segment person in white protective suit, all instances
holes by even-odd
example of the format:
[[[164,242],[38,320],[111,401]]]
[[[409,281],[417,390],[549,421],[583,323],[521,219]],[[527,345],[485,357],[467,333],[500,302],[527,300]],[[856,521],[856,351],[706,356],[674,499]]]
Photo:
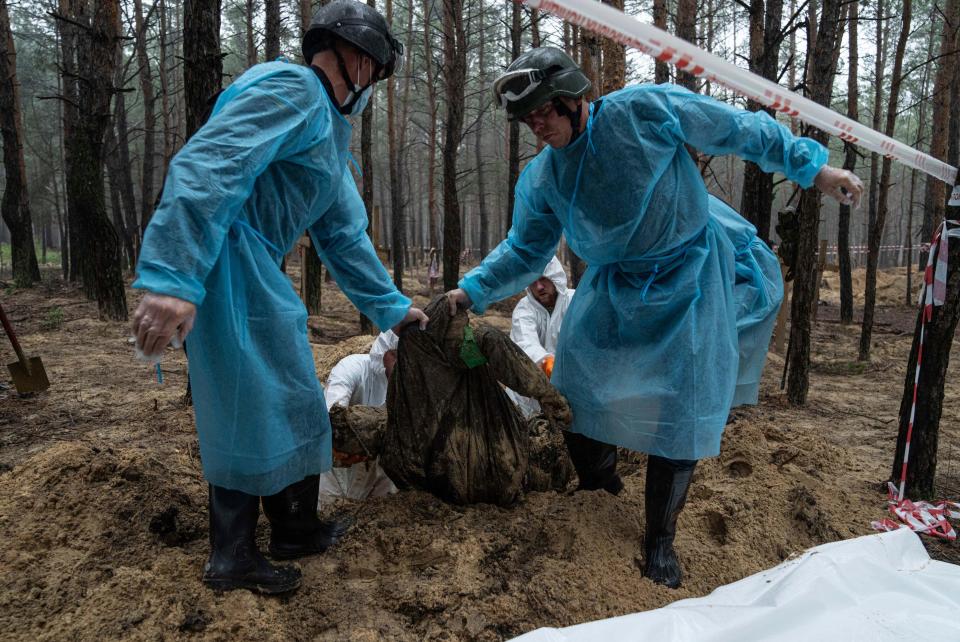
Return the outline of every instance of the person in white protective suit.
[[[329,375],[325,389],[325,400],[328,411],[338,405],[348,407],[357,405],[379,407],[385,406],[388,381],[397,359],[396,354],[399,338],[393,331],[385,331],[378,336],[368,354],[357,354],[349,355],[336,364]],[[346,497],[355,500],[386,495],[397,491],[396,487],[376,461],[365,461],[345,467],[336,467],[320,476],[320,498]]]
[[[511,340],[519,346],[543,371],[549,379],[552,373],[557,343],[563,318],[576,291],[567,287],[567,276],[559,259],[555,255],[547,265],[541,277],[527,287],[525,296],[517,304],[512,314]],[[510,397],[518,406],[528,420],[540,411],[539,405],[535,400],[520,396],[512,391],[507,391]]]

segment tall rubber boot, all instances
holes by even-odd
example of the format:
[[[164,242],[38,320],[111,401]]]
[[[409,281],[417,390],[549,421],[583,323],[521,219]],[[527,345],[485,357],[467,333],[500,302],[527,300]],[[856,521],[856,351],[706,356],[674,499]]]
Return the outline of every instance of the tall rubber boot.
[[[209,490],[210,535],[211,553],[204,570],[202,581],[210,588],[225,591],[241,588],[264,594],[275,594],[291,592],[301,585],[301,572],[292,566],[275,566],[269,563],[256,547],[255,534],[259,513],[259,500],[257,496],[210,485]]]
[[[646,525],[645,547],[646,561],[643,575],[658,583],[674,589],[680,586],[682,575],[681,568],[673,547],[678,517],[685,503],[688,489],[693,476],[696,460],[674,460],[650,455],[647,469],[645,499]]]
[[[617,460],[617,451],[616,446],[598,441],[578,433],[562,431],[571,460],[578,475],[579,483],[576,490],[597,490],[602,489],[614,495],[618,495],[623,490],[623,483],[616,470]]]
[[[337,543],[352,525],[353,519],[345,517],[328,521],[320,520],[317,516],[317,509],[319,493],[319,475],[312,475],[287,487],[278,494],[262,497],[264,512],[271,524],[270,553],[274,559],[293,559],[325,552],[330,547]]]

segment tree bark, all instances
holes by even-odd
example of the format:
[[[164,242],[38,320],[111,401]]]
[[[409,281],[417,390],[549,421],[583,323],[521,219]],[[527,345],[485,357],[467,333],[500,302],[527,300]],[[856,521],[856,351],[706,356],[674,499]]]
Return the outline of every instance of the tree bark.
[[[155,95],[151,65],[146,43],[150,14],[143,18],[142,0],[134,0],[136,36],[135,45],[140,77],[140,87],[143,100],[143,125],[144,135],[140,193],[140,219],[138,245],[153,213],[156,196],[154,182],[156,146],[155,139],[156,122],[155,107]],[[150,11],[151,15],[154,10],[152,6]]]
[[[246,27],[246,60],[247,68],[257,64],[258,54],[255,38],[254,27],[254,15],[256,10],[256,6],[254,0],[246,0],[246,9],[245,13]]]
[[[602,38],[601,42],[602,60],[602,82],[601,93],[604,95],[624,87],[626,76],[626,53],[625,46],[610,38]],[[604,3],[622,11],[624,7],[624,0],[603,0]]]
[[[512,119],[508,124],[508,143],[507,206],[503,236],[506,237],[512,225],[512,218],[515,205],[515,190],[520,172],[519,145],[520,131],[518,122]],[[520,7],[518,3],[512,3],[512,18],[510,31],[511,49],[511,61],[516,59],[521,54],[521,37],[522,29]]]
[[[5,185],[0,211],[11,235],[12,271],[13,280],[19,287],[27,287],[41,280],[33,238],[33,228],[27,188],[22,118],[20,108],[20,88],[16,71],[16,53],[6,0],[0,0],[0,132],[2,132]]]
[[[654,25],[663,31],[667,31],[667,0],[653,0],[653,15]],[[658,60],[655,63],[655,83],[658,84],[669,82],[670,78],[670,73],[668,63]]]
[[[776,83],[779,69],[779,44],[781,40],[782,0],[750,0],[750,70]],[[769,243],[771,215],[773,204],[773,175],[765,172],[755,163],[745,162],[740,213],[757,228],[758,237]],[[773,118],[776,114],[775,110],[763,108],[761,104],[751,100],[747,104],[747,109],[754,112],[763,109]]]
[[[129,267],[132,272],[135,268],[139,250],[139,219],[134,190],[130,157],[129,130],[126,107],[123,66],[123,49],[118,47],[117,70],[115,77],[116,95],[114,113],[114,124],[116,131],[118,187],[124,215],[122,232],[124,243],[130,263]]]
[[[697,0],[677,0],[677,16],[676,35],[681,38],[696,45],[696,35]],[[693,91],[697,90],[696,85],[697,81],[695,76],[686,71],[678,70],[676,83]]]
[[[404,218],[404,207],[402,189],[402,182],[400,176],[396,105],[396,77],[392,76],[386,81],[387,89],[388,168],[389,178],[393,271],[393,280],[398,290],[403,291],[403,275],[405,264],[404,249],[406,244]],[[389,25],[393,23],[393,0],[386,0],[386,19]]]
[[[443,0],[444,22],[444,71],[446,102],[445,132],[443,148],[443,187],[444,205],[443,272],[445,290],[456,289],[459,278],[460,253],[462,241],[460,221],[460,205],[457,178],[458,150],[462,135],[467,42],[463,22],[463,0]]]
[[[840,289],[840,321],[844,324],[852,323],[853,317],[852,267],[850,257],[850,221],[851,207],[841,204],[839,208],[838,229],[838,258]],[[858,56],[858,38],[859,0],[851,3],[848,25],[849,58],[847,116],[854,121],[859,121]],[[856,169],[857,152],[853,143],[845,143],[845,157],[843,168],[852,172]]]
[[[812,310],[816,303],[818,236],[820,209],[820,195],[816,187],[802,191],[800,206],[800,227],[798,235],[798,258],[791,313],[791,325],[787,395],[790,402],[798,406],[805,403],[809,387],[810,339]],[[842,42],[842,29],[839,23],[842,0],[824,0],[820,18],[819,32],[808,69],[807,87],[810,91],[810,98],[821,105],[829,106],[831,102],[836,61],[835,52]],[[827,145],[828,135],[815,129],[809,135],[822,144]]]
[[[186,134],[188,138],[199,129],[208,109],[210,98],[220,91],[222,80],[222,60],[219,37],[220,31],[220,0],[186,0],[184,5],[185,19],[185,27],[183,36],[184,88],[186,115]]]
[[[879,196],[876,216],[869,232],[863,320],[859,351],[859,361],[870,360],[872,333],[876,300],[876,285],[880,246],[882,242],[887,213],[890,187],[892,159],[885,156],[883,160],[879,189]],[[887,112],[885,134],[890,137],[894,137],[902,77],[903,59],[912,19],[912,0],[903,0],[900,16],[901,28],[896,49]]]
[[[959,58],[956,54],[958,26],[960,22],[960,0],[949,0],[944,15],[938,61],[932,96],[933,106],[929,154],[935,158],[944,160],[947,154],[950,100],[950,83]],[[945,184],[938,180],[926,180],[924,216],[920,234],[920,242],[929,242],[935,230],[943,219],[946,197]],[[918,269],[922,271],[925,267],[927,260],[927,253],[922,250],[919,254]]]
[[[264,0],[265,14],[265,61],[275,61],[280,55],[280,39],[281,21],[280,0]]]
[[[477,97],[478,121],[475,131],[475,161],[477,172],[478,213],[480,226],[479,235],[479,245],[481,257],[485,257],[489,251],[489,217],[487,212],[485,174],[482,155],[483,131],[482,121],[489,98],[486,92],[478,92]],[[480,37],[479,42],[479,68],[480,84],[484,87],[488,86],[485,61],[486,26],[484,0],[479,0]]]
[[[76,222],[79,227],[79,250],[86,258],[81,264],[81,275],[85,293],[97,301],[100,317],[115,320],[127,320],[127,310],[121,267],[119,241],[107,215],[104,188],[104,136],[111,119],[110,103],[113,91],[113,78],[119,35],[119,0],[99,0],[88,5],[81,2],[75,21],[85,25],[77,49],[77,69],[79,77],[79,112],[73,137],[67,141],[73,161],[72,172],[68,179],[77,202]]]

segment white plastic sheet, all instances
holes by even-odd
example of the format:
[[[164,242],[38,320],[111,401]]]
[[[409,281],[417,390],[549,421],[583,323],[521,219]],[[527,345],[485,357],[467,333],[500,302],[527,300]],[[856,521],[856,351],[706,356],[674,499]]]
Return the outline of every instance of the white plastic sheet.
[[[514,639],[518,642],[552,642],[687,641],[708,642],[765,640],[787,641],[872,640],[960,640],[960,566],[931,560],[917,535],[906,528],[891,532],[822,545],[782,564],[729,585],[722,586],[706,597],[682,600],[656,610],[573,626],[563,629],[541,628]]]

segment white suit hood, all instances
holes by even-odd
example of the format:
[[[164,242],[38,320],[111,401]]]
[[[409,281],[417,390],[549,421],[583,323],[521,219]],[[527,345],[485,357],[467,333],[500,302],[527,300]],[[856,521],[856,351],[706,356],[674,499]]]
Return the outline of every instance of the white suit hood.
[[[531,360],[540,366],[546,357],[555,355],[563,318],[575,293],[575,289],[567,289],[567,277],[562,265],[557,257],[553,257],[544,270],[543,275],[551,280],[557,288],[557,298],[551,313],[533,297],[529,287],[524,298],[520,300],[513,311],[510,337],[527,355]],[[539,411],[539,406],[535,401],[512,394],[510,395],[528,417]]]

